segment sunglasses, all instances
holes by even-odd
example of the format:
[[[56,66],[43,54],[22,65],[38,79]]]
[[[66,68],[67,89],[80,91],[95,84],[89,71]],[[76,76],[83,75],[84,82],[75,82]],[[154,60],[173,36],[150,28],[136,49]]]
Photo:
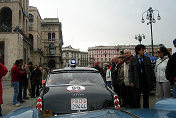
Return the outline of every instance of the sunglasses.
[[[161,53],[161,51],[157,51],[157,53]]]

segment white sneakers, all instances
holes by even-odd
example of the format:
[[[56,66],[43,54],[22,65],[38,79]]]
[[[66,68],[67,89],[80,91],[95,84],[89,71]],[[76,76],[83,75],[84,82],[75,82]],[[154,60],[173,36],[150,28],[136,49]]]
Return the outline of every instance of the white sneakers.
[[[20,106],[20,103],[17,103],[12,106]]]

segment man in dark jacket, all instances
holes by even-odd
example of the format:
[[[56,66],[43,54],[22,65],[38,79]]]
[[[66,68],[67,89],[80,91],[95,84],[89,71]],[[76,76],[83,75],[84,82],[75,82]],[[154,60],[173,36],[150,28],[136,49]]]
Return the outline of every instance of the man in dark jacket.
[[[22,98],[22,91],[24,86],[23,82],[24,84],[25,76],[25,72],[22,66],[23,66],[23,59],[20,59],[21,63],[20,64],[19,69],[22,73],[22,75],[19,82],[19,88],[18,99],[17,97],[18,102],[22,103],[25,102]]]
[[[149,108],[149,93],[153,86],[152,86],[155,82],[156,79],[155,78],[154,71],[153,71],[150,59],[148,57],[144,56],[145,48],[145,46],[143,45],[137,45],[135,48],[136,56],[135,56],[130,59],[129,68],[129,78],[130,86],[133,87],[134,91],[133,92],[133,103],[132,107],[136,108],[140,108],[140,98],[142,92],[143,94],[143,108]]]
[[[117,55],[113,57],[113,61],[111,71],[112,84],[114,91],[118,96],[119,93],[119,86],[117,78],[118,73],[118,69],[120,65],[120,63],[118,61],[118,56]]]
[[[174,83],[173,88],[173,97],[176,98],[176,52],[175,52],[168,61],[166,69],[166,77],[173,85]],[[174,39],[173,42],[175,49],[176,47],[176,39]]]

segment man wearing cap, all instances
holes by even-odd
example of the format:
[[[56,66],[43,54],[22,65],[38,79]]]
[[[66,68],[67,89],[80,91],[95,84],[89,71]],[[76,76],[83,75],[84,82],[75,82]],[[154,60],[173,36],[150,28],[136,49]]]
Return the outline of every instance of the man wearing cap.
[[[168,61],[166,69],[165,73],[166,71],[166,77],[173,85],[173,97],[176,98],[176,52],[175,52]],[[173,42],[175,49],[176,47],[176,39],[174,39]]]

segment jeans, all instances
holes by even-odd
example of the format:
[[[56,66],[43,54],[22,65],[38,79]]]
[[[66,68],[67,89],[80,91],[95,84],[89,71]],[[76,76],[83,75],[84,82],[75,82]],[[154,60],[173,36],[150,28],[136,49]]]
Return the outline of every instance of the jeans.
[[[106,81],[106,85],[110,88],[112,89],[111,85],[111,81]]]
[[[17,100],[18,102],[22,102],[22,92],[23,84],[23,80],[20,80],[19,83],[18,95]]]
[[[17,102],[17,99],[19,91],[19,82],[15,81],[16,82],[12,82],[12,86],[14,87],[14,91],[13,100],[13,104],[14,106]]]
[[[0,118],[2,116],[2,112],[1,103],[0,106]]]
[[[173,88],[173,98],[176,98],[176,85],[174,83]]]

